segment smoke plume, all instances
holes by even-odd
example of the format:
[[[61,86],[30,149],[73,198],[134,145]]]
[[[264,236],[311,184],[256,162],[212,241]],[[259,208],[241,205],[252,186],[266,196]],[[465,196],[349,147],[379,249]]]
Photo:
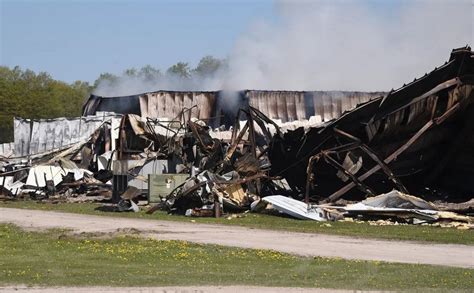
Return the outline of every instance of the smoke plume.
[[[407,83],[440,65],[446,61],[452,48],[459,47],[472,43],[472,34],[473,21],[471,0],[448,1],[379,1],[282,1],[276,3],[277,20],[257,19],[237,41],[227,60],[227,65],[213,76],[203,79],[171,80],[165,77],[155,81],[132,80],[121,77],[121,85],[115,88],[99,86],[97,93],[104,95],[124,95],[161,89],[176,90],[258,89],[293,90],[334,90],[387,91]]]

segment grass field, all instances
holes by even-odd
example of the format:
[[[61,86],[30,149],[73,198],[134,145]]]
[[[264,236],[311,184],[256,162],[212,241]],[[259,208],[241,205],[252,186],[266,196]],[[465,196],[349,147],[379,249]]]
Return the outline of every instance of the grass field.
[[[453,228],[445,228],[426,226],[405,225],[393,226],[373,226],[366,223],[336,222],[331,222],[329,227],[324,223],[312,221],[304,221],[290,218],[260,214],[251,213],[245,214],[242,217],[229,219],[223,218],[192,218],[174,215],[169,215],[162,211],[158,211],[151,215],[145,214],[144,210],[137,213],[127,213],[105,212],[100,210],[100,204],[90,203],[40,203],[33,201],[0,201],[0,207],[4,207],[47,210],[61,211],[75,213],[99,215],[103,216],[126,217],[161,220],[176,221],[195,221],[198,223],[233,225],[264,229],[281,230],[300,232],[319,233],[381,239],[404,240],[443,243],[448,243],[474,245],[474,231],[470,230],[460,230]]]
[[[155,286],[178,285],[238,285],[288,286],[331,288],[400,290],[409,289],[423,291],[429,289],[460,291],[468,291],[474,287],[474,270],[422,265],[396,264],[368,261],[349,261],[340,259],[320,258],[303,258],[273,251],[230,248],[212,245],[202,245],[179,241],[162,241],[121,236],[105,239],[83,235],[79,238],[69,235],[66,231],[56,230],[45,232],[26,232],[12,225],[2,224],[0,228],[0,285],[20,284],[46,286]]]

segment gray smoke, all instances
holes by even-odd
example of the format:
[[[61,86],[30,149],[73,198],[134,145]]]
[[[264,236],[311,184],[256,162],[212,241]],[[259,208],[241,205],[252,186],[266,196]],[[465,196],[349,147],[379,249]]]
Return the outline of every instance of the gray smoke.
[[[372,2],[352,1],[282,1],[276,3],[277,21],[259,19],[237,40],[233,50],[229,54],[227,66],[212,77],[202,80],[193,78],[185,80],[171,80],[167,78],[149,82],[137,79],[121,78],[120,86],[113,88],[100,85],[97,93],[107,95],[124,95],[161,89],[177,90],[256,89],[317,90],[335,90],[386,91],[411,81],[446,61],[452,48],[459,47],[472,43],[472,5],[470,0],[444,1],[402,1],[395,3],[381,0]]]
[[[263,22],[256,26],[247,34],[241,37],[230,57],[229,71],[225,82],[226,86],[240,88],[255,88],[301,90],[387,90],[393,87],[398,87],[433,69],[447,59],[452,48],[463,46],[471,42],[471,1],[435,1],[401,2],[399,11],[390,12],[387,8],[383,8],[385,1],[380,1],[372,5],[361,5],[359,1],[340,1],[280,2],[278,7],[282,18],[280,27]]]

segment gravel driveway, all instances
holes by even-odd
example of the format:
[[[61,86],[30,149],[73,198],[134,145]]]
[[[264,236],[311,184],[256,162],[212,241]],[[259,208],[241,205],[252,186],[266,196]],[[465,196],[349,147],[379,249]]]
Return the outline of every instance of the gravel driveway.
[[[119,230],[135,229],[139,231],[139,235],[165,240],[182,240],[205,244],[214,244],[237,247],[260,249],[270,249],[291,254],[305,256],[338,257],[346,259],[373,260],[392,262],[438,265],[469,268],[474,268],[474,246],[451,244],[430,244],[401,241],[388,241],[308,233],[301,233],[265,230],[223,225],[215,225],[181,222],[99,216],[67,213],[61,212],[6,208],[0,208],[0,222],[11,223],[29,229],[68,228],[76,232],[113,233]]]

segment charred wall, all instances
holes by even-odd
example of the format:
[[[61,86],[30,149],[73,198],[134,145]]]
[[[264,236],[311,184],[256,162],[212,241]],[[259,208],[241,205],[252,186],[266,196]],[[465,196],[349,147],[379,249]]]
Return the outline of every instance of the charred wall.
[[[143,117],[164,118],[174,119],[185,109],[190,109],[189,116],[204,120],[214,127],[221,125],[232,125],[237,111],[242,108],[246,109],[251,106],[257,109],[270,118],[285,122],[308,119],[313,116],[318,116],[322,122],[337,118],[344,112],[353,108],[357,105],[383,95],[383,92],[320,91],[277,91],[246,90],[234,92],[225,91],[203,92],[159,91],[124,97],[101,97],[92,95],[86,102],[83,108],[83,115],[92,115],[99,111],[104,111],[125,114],[136,114]]]

